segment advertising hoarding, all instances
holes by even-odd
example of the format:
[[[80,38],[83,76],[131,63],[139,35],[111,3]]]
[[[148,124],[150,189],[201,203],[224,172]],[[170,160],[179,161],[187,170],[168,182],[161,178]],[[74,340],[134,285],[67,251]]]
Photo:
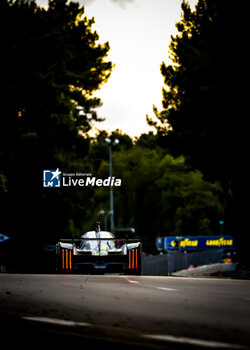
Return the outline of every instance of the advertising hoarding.
[[[222,249],[235,249],[234,238],[233,236],[187,236],[183,237],[173,236],[167,236],[165,237],[158,237],[156,240],[156,245],[158,250],[201,250]]]

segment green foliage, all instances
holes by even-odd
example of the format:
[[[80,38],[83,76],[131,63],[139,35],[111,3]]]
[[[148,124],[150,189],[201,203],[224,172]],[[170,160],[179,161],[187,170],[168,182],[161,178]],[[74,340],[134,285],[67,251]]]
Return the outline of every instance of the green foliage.
[[[184,235],[219,234],[219,218],[223,215],[224,209],[221,203],[222,191],[219,183],[210,183],[204,180],[200,171],[194,170],[187,166],[183,156],[175,158],[158,146],[157,150],[141,146],[141,141],[137,140],[133,147],[125,150],[113,150],[113,175],[122,179],[122,186],[114,189],[115,228],[128,227],[135,227],[136,235],[142,237],[144,244],[144,249],[149,252],[154,251],[154,238],[159,235]],[[95,189],[93,197],[95,204],[95,216],[103,221],[103,215],[98,217],[98,213],[102,210],[109,213],[109,188],[104,188]],[[102,177],[108,177],[108,156],[99,163],[96,175]],[[146,135],[142,135],[143,143]]]
[[[42,187],[42,170],[59,168],[65,171],[81,171],[84,167],[88,171],[89,164],[83,163],[84,157],[88,154],[90,141],[86,134],[90,127],[91,120],[98,120],[96,109],[101,104],[100,100],[91,95],[109,78],[113,64],[106,59],[109,49],[109,43],[100,44],[98,34],[92,31],[93,19],[87,19],[84,15],[84,8],[77,3],[60,0],[49,1],[49,6],[47,10],[37,6],[35,2],[22,0],[14,1],[2,0],[0,5],[1,67],[1,81],[0,94],[1,98],[0,159],[1,180],[7,179],[8,187],[7,215],[1,216],[1,226],[12,232],[20,239],[24,233],[26,238],[35,237],[53,241],[62,235],[69,235],[80,229],[88,210],[85,205],[91,191],[49,191]]]
[[[199,0],[193,12],[188,3],[183,0],[182,7],[182,20],[176,24],[179,34],[171,38],[170,53],[173,63],[167,66],[163,61],[161,68],[161,72],[164,78],[165,87],[163,91],[163,111],[159,112],[155,109],[155,113],[158,121],[158,130],[161,134],[165,131],[167,146],[174,155],[183,154],[187,156],[194,168],[202,169],[206,177],[214,180],[219,179],[225,184],[232,180],[234,168],[233,167],[232,156],[241,152],[242,141],[238,136],[235,129],[236,125],[233,121],[237,118],[237,125],[246,125],[245,115],[238,115],[239,103],[236,90],[239,85],[239,77],[235,69],[235,56],[236,48],[233,43],[237,44],[237,31],[233,24],[236,12],[233,2],[210,0]],[[231,140],[238,140],[236,144]]]
[[[245,192],[247,185],[246,173],[248,148],[247,141],[248,120],[245,112],[248,108],[248,99],[245,95],[243,83],[248,70],[248,64],[243,64],[246,54],[245,49],[246,45],[247,21],[242,16],[246,8],[239,8],[233,1],[199,0],[193,11],[186,0],[182,2],[182,18],[176,25],[179,34],[171,37],[170,50],[170,56],[173,64],[167,65],[163,62],[161,66],[161,72],[164,79],[163,98],[162,102],[163,110],[159,112],[154,106],[155,119],[147,118],[149,124],[155,126],[159,138],[173,156],[184,155],[188,163],[195,169],[200,169],[207,180],[214,181],[220,181],[224,191],[225,219],[225,232],[241,237],[246,232],[248,225],[246,221],[246,196]],[[239,19],[243,27],[235,25]]]
[[[160,113],[155,109],[163,125],[167,119],[173,131],[166,144],[164,126],[156,135],[152,133],[144,134],[135,140],[118,130],[109,134],[103,130],[93,139],[87,136],[92,120],[99,120],[95,110],[102,102],[92,95],[110,76],[113,64],[107,60],[109,43],[99,44],[98,34],[91,29],[94,20],[84,17],[84,8],[77,3],[60,0],[50,0],[48,10],[38,7],[34,1],[12,1],[2,0],[0,4],[1,70],[0,94],[1,98],[0,159],[0,229],[12,233],[17,242],[18,251],[21,244],[27,245],[55,243],[59,237],[76,237],[90,229],[97,219],[104,219],[103,210],[109,227],[109,187],[76,187],[49,189],[42,187],[42,170],[58,168],[64,172],[85,172],[105,179],[109,174],[109,156],[106,138],[119,139],[119,144],[113,147],[113,176],[122,179],[122,186],[114,189],[115,228],[134,227],[137,235],[143,239],[145,252],[153,252],[155,235],[177,235],[218,233],[218,220],[223,216],[222,191],[218,182],[211,183],[204,180],[201,171],[191,169],[181,152],[172,152],[176,135],[187,135],[192,142],[187,145],[187,156],[191,146],[196,160],[206,142],[207,129],[203,132],[201,128],[204,122],[196,123],[198,116],[217,118],[217,114],[208,114],[214,109],[209,103],[215,99],[213,88],[199,87],[203,78],[199,80],[200,75],[207,73],[200,63],[208,53],[197,53],[196,40],[201,42],[202,23],[211,23],[207,18],[197,20],[204,11],[200,8],[198,17],[191,12],[187,4],[183,4],[184,17],[178,28],[181,34],[173,40],[172,48],[175,65],[171,67],[162,66],[162,72],[170,89],[164,92],[164,111]],[[200,106],[207,93],[211,97],[204,110]],[[185,111],[194,111],[193,119]],[[197,138],[193,130],[194,125],[198,128]],[[212,67],[213,61],[207,60],[208,67]],[[188,127],[187,131],[182,125],[183,119]],[[198,104],[193,108],[193,96]],[[204,143],[196,144],[203,136]],[[194,17],[198,22],[194,26]],[[185,69],[189,75],[185,77]]]

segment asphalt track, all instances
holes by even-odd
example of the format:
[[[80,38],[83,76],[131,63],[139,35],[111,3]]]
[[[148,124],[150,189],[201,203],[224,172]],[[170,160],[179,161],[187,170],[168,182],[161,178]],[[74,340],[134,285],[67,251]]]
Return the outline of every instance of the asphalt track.
[[[18,274],[1,274],[0,279],[0,328],[1,342],[7,341],[7,345],[26,345],[31,348],[49,346],[53,343],[61,348],[84,347],[106,347],[110,349],[212,349],[250,349],[250,281],[243,280],[167,277],[103,275],[40,275]]]

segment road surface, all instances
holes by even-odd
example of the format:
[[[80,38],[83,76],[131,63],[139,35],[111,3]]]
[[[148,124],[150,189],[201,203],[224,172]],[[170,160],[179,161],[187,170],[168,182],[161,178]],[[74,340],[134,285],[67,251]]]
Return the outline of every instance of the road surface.
[[[0,279],[0,305],[1,339],[12,343],[36,345],[46,345],[55,341],[63,348],[70,346],[106,346],[123,349],[127,348],[188,349],[250,349],[250,281],[208,278],[195,278],[106,275],[40,275],[18,274],[1,274]]]

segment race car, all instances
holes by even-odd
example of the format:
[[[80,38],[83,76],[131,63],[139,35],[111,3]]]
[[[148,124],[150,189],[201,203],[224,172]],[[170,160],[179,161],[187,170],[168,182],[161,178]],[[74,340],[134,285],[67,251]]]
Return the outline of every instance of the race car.
[[[141,275],[141,242],[136,239],[127,239],[117,238],[111,233],[107,231],[102,231],[98,222],[95,231],[89,231],[82,235],[80,239],[61,239],[56,245],[56,268],[58,273],[71,273],[75,272],[84,273],[112,273],[110,272]]]

